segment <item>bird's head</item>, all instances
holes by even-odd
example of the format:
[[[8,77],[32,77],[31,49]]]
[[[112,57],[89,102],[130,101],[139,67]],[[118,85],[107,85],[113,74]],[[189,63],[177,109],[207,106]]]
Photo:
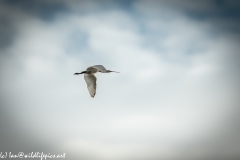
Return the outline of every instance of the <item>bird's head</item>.
[[[120,73],[120,72],[108,70],[105,72],[110,73],[111,72]]]

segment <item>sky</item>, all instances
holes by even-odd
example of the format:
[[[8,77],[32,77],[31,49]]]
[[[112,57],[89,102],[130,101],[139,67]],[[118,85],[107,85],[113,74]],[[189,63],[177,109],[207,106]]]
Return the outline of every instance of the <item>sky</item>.
[[[149,1],[139,0],[120,1],[108,0],[97,1],[93,0],[84,1],[42,0],[1,0],[0,6],[0,152],[24,153],[39,152],[58,154],[66,153],[66,160],[161,160],[236,160],[240,158],[240,84],[240,2],[236,0],[210,0],[206,1],[174,0]],[[112,73],[97,73],[97,92],[94,98],[90,97],[83,75],[74,76],[74,72],[80,72],[93,65],[103,65],[108,69],[121,72],[120,74]]]

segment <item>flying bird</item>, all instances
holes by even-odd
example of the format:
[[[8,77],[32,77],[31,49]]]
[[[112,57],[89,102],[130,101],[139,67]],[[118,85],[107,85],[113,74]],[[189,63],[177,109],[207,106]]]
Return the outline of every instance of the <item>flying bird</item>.
[[[96,81],[97,79],[94,74],[98,72],[104,73],[108,73],[113,72],[120,73],[118,72],[109,70],[105,70],[107,69],[102,65],[96,65],[88,67],[86,71],[82,71],[81,73],[75,73],[74,75],[84,74],[84,78],[87,84],[87,87],[90,94],[93,99],[96,93]]]

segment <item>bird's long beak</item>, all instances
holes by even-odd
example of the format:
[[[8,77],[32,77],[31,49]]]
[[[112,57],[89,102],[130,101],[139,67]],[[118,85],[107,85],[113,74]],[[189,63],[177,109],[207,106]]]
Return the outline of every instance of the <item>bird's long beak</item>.
[[[113,71],[109,71],[112,72],[119,73],[121,72]]]

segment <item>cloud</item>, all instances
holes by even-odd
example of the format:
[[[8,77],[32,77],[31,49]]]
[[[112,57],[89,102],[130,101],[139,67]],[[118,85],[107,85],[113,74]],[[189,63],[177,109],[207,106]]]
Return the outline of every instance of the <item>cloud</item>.
[[[199,12],[205,11],[209,14],[218,10],[213,1],[206,3],[199,3],[169,1],[157,2],[133,1],[127,9],[113,2],[109,3],[107,9],[103,7],[108,1],[100,3],[94,1],[88,2],[79,2],[71,1],[64,3],[70,12],[54,12],[54,18],[50,21],[46,21],[35,14],[31,14],[22,10],[26,4],[4,5],[0,15],[4,17],[3,13],[10,16],[8,27],[2,27],[1,33],[8,33],[15,31],[10,43],[0,48],[1,96],[1,125],[4,129],[4,136],[0,137],[4,145],[3,149],[19,151],[23,142],[16,137],[30,141],[23,148],[27,151],[32,152],[31,148],[44,149],[48,152],[64,152],[72,159],[147,159],[151,158],[186,159],[234,158],[239,156],[239,129],[238,107],[239,81],[239,37],[229,30],[211,33],[218,26],[209,19],[201,20],[184,14],[187,9]],[[94,99],[90,97],[82,76],[73,76],[74,72],[81,71],[94,64],[101,64],[112,70],[120,71],[120,74],[97,74],[97,93]],[[82,9],[86,5],[90,10]],[[41,7],[39,12],[45,11]],[[54,2],[49,6],[54,6]]]

